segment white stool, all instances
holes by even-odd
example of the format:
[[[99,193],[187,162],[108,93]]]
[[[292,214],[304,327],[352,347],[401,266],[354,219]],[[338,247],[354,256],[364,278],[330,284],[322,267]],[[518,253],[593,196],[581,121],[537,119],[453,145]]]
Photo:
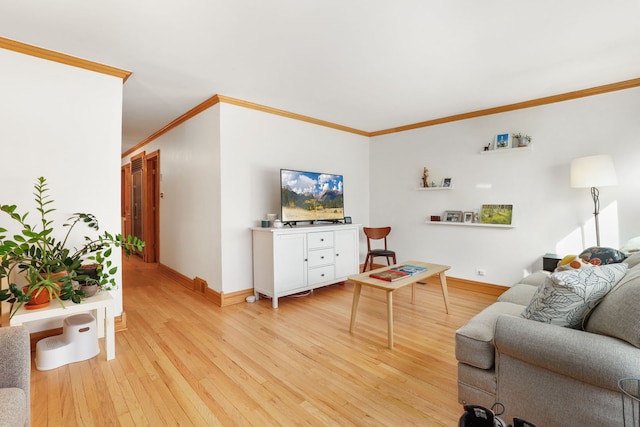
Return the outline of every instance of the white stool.
[[[67,364],[89,359],[95,356],[99,353],[99,348],[97,335],[96,320],[90,313],[82,313],[65,318],[63,322],[63,331],[62,335],[45,338],[39,341],[36,346],[36,355],[35,362],[37,370],[50,370]]]

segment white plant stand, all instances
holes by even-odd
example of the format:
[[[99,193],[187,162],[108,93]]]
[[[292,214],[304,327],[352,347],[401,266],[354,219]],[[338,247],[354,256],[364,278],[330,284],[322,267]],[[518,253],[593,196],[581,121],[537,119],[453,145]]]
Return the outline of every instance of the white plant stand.
[[[109,292],[100,292],[96,295],[86,299],[78,305],[70,301],[63,301],[63,306],[56,300],[52,300],[48,307],[39,309],[31,310],[25,309],[24,306],[19,309],[10,320],[10,326],[21,325],[31,322],[50,319],[58,317],[65,317],[84,312],[91,312],[97,322],[97,330],[98,338],[105,338],[106,359],[111,360],[115,358],[115,334],[114,303],[113,298]]]

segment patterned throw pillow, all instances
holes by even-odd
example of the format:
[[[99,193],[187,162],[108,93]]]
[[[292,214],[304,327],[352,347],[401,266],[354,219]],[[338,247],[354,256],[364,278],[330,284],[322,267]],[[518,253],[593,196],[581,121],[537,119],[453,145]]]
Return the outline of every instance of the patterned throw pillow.
[[[591,247],[584,250],[579,256],[583,260],[594,265],[606,265],[615,263],[619,263],[625,260],[626,256],[625,254],[613,248],[603,247]]]
[[[627,265],[618,263],[596,267],[588,269],[571,270],[554,273],[547,277],[544,284],[538,288],[536,293],[521,316],[528,319],[573,328],[579,328],[586,313],[602,299],[624,276],[627,270]]]

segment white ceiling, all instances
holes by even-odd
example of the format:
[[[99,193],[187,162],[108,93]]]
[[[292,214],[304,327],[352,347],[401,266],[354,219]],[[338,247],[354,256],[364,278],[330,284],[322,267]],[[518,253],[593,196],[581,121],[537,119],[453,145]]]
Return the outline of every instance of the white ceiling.
[[[277,108],[369,132],[640,77],[640,1],[636,0],[292,0],[120,0],[98,1],[76,0],[0,0],[0,36],[134,72],[124,86],[123,152],[201,102],[218,94]]]

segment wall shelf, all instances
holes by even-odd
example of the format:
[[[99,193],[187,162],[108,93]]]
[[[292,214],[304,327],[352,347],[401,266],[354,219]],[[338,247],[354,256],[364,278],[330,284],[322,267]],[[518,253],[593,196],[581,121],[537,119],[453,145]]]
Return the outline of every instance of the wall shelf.
[[[418,187],[417,190],[420,191],[431,191],[448,190],[452,190],[453,188],[453,186],[448,186],[450,187]]]
[[[440,221],[429,221],[429,220],[425,222],[428,224],[438,225],[459,226],[483,227],[494,228],[515,228],[515,225],[511,224],[495,224],[473,223],[454,222]]]
[[[530,143],[530,145],[523,147],[514,147],[510,148],[496,149],[485,151],[480,151],[479,154],[484,155],[489,154],[504,153],[515,152],[519,152],[532,151],[532,146]]]

